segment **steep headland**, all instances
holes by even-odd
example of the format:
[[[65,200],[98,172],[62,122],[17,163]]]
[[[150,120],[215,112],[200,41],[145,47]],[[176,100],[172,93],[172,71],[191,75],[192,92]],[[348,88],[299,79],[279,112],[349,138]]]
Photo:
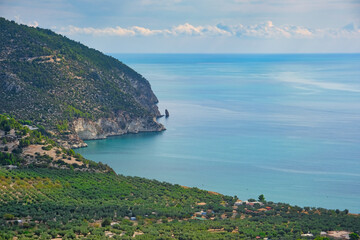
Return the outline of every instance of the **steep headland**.
[[[149,82],[142,76],[121,62],[98,51],[87,47],[49,30],[30,27],[0,18],[0,96],[0,113],[7,113],[20,119],[31,120],[34,124],[43,126],[56,135],[60,136],[61,143],[67,147],[78,147],[86,145],[81,140],[104,138],[111,135],[120,135],[126,133],[135,133],[143,131],[161,131],[165,128],[155,120],[160,114],[157,106],[158,100],[152,91]]]

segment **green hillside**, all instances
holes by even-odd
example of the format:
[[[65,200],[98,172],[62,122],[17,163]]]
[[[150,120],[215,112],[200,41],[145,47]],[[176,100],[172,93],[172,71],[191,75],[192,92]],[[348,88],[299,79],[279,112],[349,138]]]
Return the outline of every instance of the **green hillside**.
[[[139,118],[145,118],[152,122],[153,118],[160,115],[156,105],[158,101],[151,89],[149,82],[139,74],[121,62],[96,50],[92,49],[49,30],[30,27],[0,18],[0,96],[0,113],[8,113],[19,119],[26,119],[42,125],[48,129],[60,133],[66,132],[75,133],[72,122],[79,118],[95,121],[101,118],[114,118],[120,115],[125,118],[124,122]],[[65,132],[57,127],[62,125],[66,126]]]
[[[360,227],[360,220],[359,216],[348,215],[347,212],[312,208],[302,208],[279,203],[263,202],[263,207],[259,204],[249,205],[234,205],[236,198],[212,193],[194,188],[187,188],[163,182],[136,177],[127,177],[110,173],[94,173],[54,169],[35,168],[35,169],[0,170],[0,217],[0,238],[9,239],[16,235],[22,239],[48,239],[58,237],[65,239],[70,239],[76,237],[90,239],[105,239],[106,234],[113,234],[115,239],[131,239],[135,232],[140,233],[135,239],[254,239],[258,236],[274,239],[294,239],[301,238],[302,233],[311,232],[314,236],[319,235],[321,231],[338,230],[358,231]],[[130,220],[132,216],[137,219]]]

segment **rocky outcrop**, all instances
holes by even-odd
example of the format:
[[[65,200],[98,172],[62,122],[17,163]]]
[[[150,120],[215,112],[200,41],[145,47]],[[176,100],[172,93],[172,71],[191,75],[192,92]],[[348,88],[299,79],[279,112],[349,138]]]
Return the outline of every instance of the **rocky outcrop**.
[[[23,84],[16,74],[8,73],[1,73],[0,76],[0,88],[1,88],[6,92],[8,92],[16,94],[22,91],[23,89]]]
[[[132,93],[137,102],[151,113],[158,117],[161,116],[157,106],[158,100],[156,96],[151,89],[150,83],[143,77],[140,74],[137,78],[127,77],[126,78],[130,83],[132,86],[136,91]]]
[[[77,119],[72,123],[74,127],[74,131],[76,132],[80,139],[84,140],[95,139],[100,139],[105,138],[109,136],[121,135],[129,133],[148,132],[152,132],[161,131],[165,130],[165,127],[157,122],[155,118],[146,117],[142,118],[138,117],[134,118],[125,113],[120,113],[114,118],[101,118],[96,121],[94,121],[82,118]]]
[[[57,140],[57,143],[61,145],[63,147],[67,149],[69,149],[74,148],[72,149],[86,147],[88,146],[83,140],[79,138],[79,136],[75,134],[68,135],[68,138],[66,140],[60,139]]]

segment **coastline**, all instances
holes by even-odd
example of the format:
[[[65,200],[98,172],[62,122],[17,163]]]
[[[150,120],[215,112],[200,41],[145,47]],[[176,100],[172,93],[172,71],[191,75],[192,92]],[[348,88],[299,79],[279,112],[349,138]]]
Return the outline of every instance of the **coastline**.
[[[80,148],[87,147],[87,144],[83,141],[92,140],[99,140],[114,136],[120,136],[128,134],[134,134],[150,132],[161,132],[167,130],[163,124],[157,122],[157,119],[163,117],[161,116],[157,117],[153,117],[151,122],[148,118],[139,118],[135,119],[123,118],[117,118],[99,119],[96,121],[92,121],[86,120],[81,118],[77,119],[73,122],[75,134],[70,135],[69,139],[77,139],[69,145],[69,148],[74,149]],[[67,143],[63,143],[63,145]]]

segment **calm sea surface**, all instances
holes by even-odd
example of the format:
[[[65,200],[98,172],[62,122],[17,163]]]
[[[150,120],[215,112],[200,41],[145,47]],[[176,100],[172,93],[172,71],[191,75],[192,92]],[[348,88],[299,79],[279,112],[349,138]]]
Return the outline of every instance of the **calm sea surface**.
[[[355,213],[360,213],[360,54],[346,55],[250,55],[154,54],[112,55],[124,62],[147,78],[160,101],[159,106],[162,113],[166,107],[170,113],[170,118],[160,120],[168,130],[164,132],[112,137],[105,140],[87,141],[89,148],[75,150],[87,158],[109,164],[116,172],[124,175],[139,176],[189,186],[193,186],[230,195],[236,195],[241,199],[255,198],[263,193],[268,201],[285,202],[301,206],[312,206],[336,209],[347,209]]]

